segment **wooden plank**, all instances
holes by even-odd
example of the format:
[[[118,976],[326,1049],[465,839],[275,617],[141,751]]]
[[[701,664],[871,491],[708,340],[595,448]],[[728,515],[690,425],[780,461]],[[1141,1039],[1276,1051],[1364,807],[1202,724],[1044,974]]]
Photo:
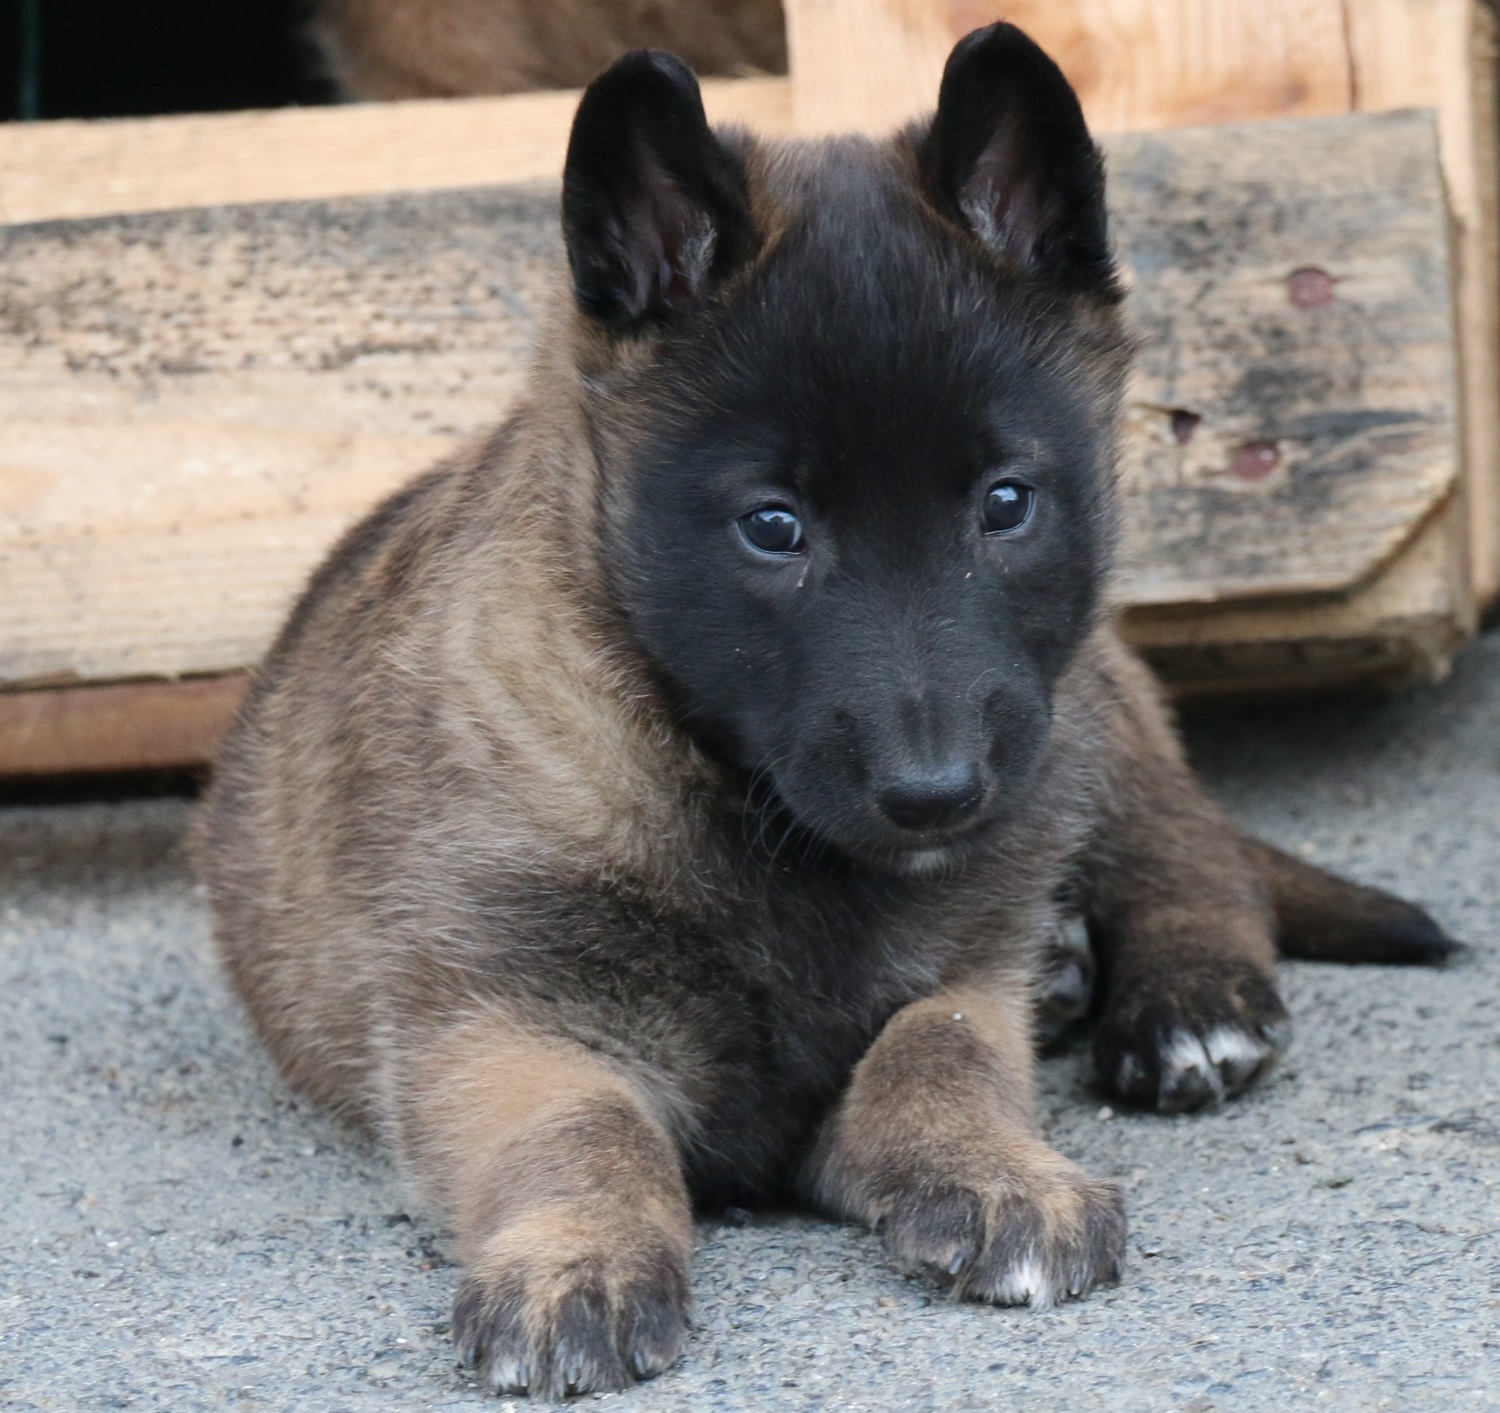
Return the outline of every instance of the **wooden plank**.
[[[975,25],[955,22],[946,5],[924,0],[784,0],[794,124],[799,134],[813,136],[836,132],[861,132],[883,136],[907,118],[932,110],[942,69],[956,38]],[[987,24],[991,16],[974,21]]]
[[[1252,7],[1230,0],[1023,0],[1002,8],[1060,57],[1098,130],[1130,130],[1264,116],[1437,105],[1446,173],[1458,223],[1459,321],[1465,391],[1471,565],[1478,595],[1488,603],[1500,592],[1500,304],[1493,12],[1479,0],[1283,0]],[[225,203],[426,190],[553,177],[559,168],[576,94],[555,94],[105,122],[70,122],[0,126],[0,221],[25,221]],[[783,79],[709,81],[704,90],[715,120],[742,121],[769,133],[788,132],[794,116],[806,132],[848,127],[887,130],[898,116],[927,108],[951,39],[1001,12],[993,0],[793,0],[787,15],[798,57],[796,94]]]
[[[1345,599],[1227,607],[1216,612],[1133,609],[1123,618],[1124,635],[1147,657],[1173,696],[1180,698],[1251,691],[1298,691],[1359,681],[1400,688],[1443,675],[1452,655],[1474,629],[1472,598],[1455,568],[1466,530],[1452,503],[1420,531],[1410,551],[1385,575]],[[170,682],[134,682],[0,693],[0,778],[83,772],[197,768],[209,764],[235,713],[248,678],[240,673]]]
[[[1354,78],[1354,106],[1363,112],[1429,105],[1437,110],[1443,167],[1454,217],[1458,331],[1463,362],[1469,531],[1468,551],[1477,597],[1487,604],[1500,592],[1500,204],[1500,158],[1497,154],[1496,54],[1497,24],[1494,9],[1478,0],[1360,0],[1348,6],[1348,26]]]
[[[256,661],[304,573],[351,518],[464,438],[499,419],[520,388],[539,311],[560,277],[555,188],[226,208],[12,228],[0,235],[0,684],[223,672]]]
[[[520,388],[532,332],[558,274],[555,187],[539,187],[193,211],[13,228],[0,234],[0,682],[11,686],[224,672],[255,661],[306,572],[342,527],[402,479],[499,417]],[[1444,224],[1431,117],[1411,114],[1130,136],[1110,143],[1117,221],[1145,350],[1130,396],[1125,471],[1127,601],[1162,606],[1347,591],[1379,572],[1452,494],[1458,459]],[[1287,279],[1300,268],[1327,272],[1329,300],[1298,307]]]
[[[0,125],[0,223],[19,223],[227,204],[352,196],[556,179],[562,168],[577,92],[554,93],[120,120]],[[785,78],[705,81],[704,103],[713,121],[743,123],[771,136],[791,130],[790,88]]]
[[[1057,59],[1077,87],[1091,123],[1103,131],[1143,130],[1251,120],[1266,117],[1330,115],[1350,111],[1351,77],[1344,25],[1350,0],[1266,0],[1252,5],[1240,0],[1070,0],[1062,5],[1045,0],[1020,0],[991,8],[1032,34]]]
[[[899,121],[930,109],[946,55],[958,37],[979,26],[1003,18],[1020,26],[1056,58],[1079,92],[1091,125],[1098,132],[1119,132],[1279,117],[1327,115],[1351,111],[1351,69],[1340,0],[1065,0],[786,0],[795,121],[799,130],[887,132]]]
[[[171,683],[131,683],[0,694],[0,777],[193,767],[209,761],[233,717],[247,680],[243,673],[230,676]]]
[[[1128,135],[1109,140],[1113,217],[1140,347],[1127,404],[1122,476],[1126,499],[1122,592],[1131,604],[1180,604],[1346,591],[1387,564],[1456,487],[1460,462],[1445,213],[1432,122],[1426,115],[1398,114],[1365,119],[1306,120]]]
[[[1132,609],[1122,623],[1127,637],[1147,656],[1174,696],[1185,697],[1253,690],[1276,691],[1371,680],[1394,687],[1437,677],[1473,626],[1472,603],[1454,571],[1465,528],[1450,504],[1426,526],[1392,571],[1346,599],[1224,609],[1216,613]],[[247,679],[243,673],[173,682],[138,682],[0,693],[0,778],[66,773],[202,767],[210,762],[235,713]]]
[[[1477,614],[1464,554],[1468,525],[1460,497],[1453,498],[1429,520],[1389,569],[1346,595],[1227,604],[1207,609],[1147,607],[1126,610],[1122,624],[1126,639],[1142,652],[1174,694],[1182,696],[1232,692],[1294,690],[1374,682],[1394,689],[1444,676],[1453,655],[1476,630]]]
[[[1216,612],[1139,609],[1128,611],[1122,624],[1126,637],[1147,657],[1173,696],[1180,698],[1251,691],[1285,691],[1369,681],[1398,688],[1438,677],[1475,625],[1467,584],[1455,573],[1465,529],[1452,503],[1424,527],[1409,551],[1384,575],[1345,599],[1227,607]],[[82,772],[198,768],[210,763],[239,703],[247,679],[244,672],[172,682],[137,682],[0,693],[0,778]]]

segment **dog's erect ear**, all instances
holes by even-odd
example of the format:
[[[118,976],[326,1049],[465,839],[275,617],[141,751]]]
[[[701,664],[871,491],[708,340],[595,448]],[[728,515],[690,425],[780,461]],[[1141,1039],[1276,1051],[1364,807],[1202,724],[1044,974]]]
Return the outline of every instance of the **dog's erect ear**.
[[[749,216],[747,184],[743,167],[709,130],[696,78],[684,64],[669,54],[642,50],[625,55],[596,79],[584,93],[573,124],[565,167],[562,206],[563,226],[578,307],[595,322],[618,328],[667,320],[700,307],[715,284],[754,252],[758,240]]]
[[[1109,294],[1116,288],[1109,249],[1102,159],[1089,134],[1076,95],[1058,66],[1031,40],[1013,25],[998,23],[969,34],[952,51],[942,78],[936,115],[919,148],[920,169],[929,197],[944,214],[970,229],[986,246],[1018,265],[1073,289]]]

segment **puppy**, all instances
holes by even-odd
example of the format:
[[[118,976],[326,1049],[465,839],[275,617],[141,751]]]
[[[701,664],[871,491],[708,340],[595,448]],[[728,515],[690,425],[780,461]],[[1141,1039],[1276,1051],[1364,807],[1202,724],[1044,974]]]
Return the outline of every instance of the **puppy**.
[[[1113,535],[1116,422],[1129,348],[1107,234],[1102,164],[1067,81],[1035,44],[1003,23],[971,34],[950,57],[934,117],[890,140],[774,145],[708,128],[692,73],[666,54],[633,52],[600,76],[581,99],[567,160],[561,209],[571,276],[518,411],[478,449],[421,477],[352,531],[314,577],[251,689],[207,799],[200,849],[227,968],[284,1075],[299,1091],[374,1124],[455,1234],[463,1264],[454,1338],[493,1388],[553,1395],[617,1387],[669,1366],[683,1338],[693,1206],[797,1197],[830,1214],[878,1226],[893,1259],[970,1299],[1043,1307],[1119,1279],[1126,1243],[1120,1192],[1055,1152],[1039,1134],[1032,1087],[1033,990],[1074,910],[1084,915],[1102,973],[1096,1046],[1101,1084],[1123,1099],[1168,1110],[1215,1102],[1259,1075],[1289,1037],[1273,974],[1275,955],[1440,961],[1452,946],[1420,911],[1241,839],[1192,781],[1157,694],[1102,609]]]

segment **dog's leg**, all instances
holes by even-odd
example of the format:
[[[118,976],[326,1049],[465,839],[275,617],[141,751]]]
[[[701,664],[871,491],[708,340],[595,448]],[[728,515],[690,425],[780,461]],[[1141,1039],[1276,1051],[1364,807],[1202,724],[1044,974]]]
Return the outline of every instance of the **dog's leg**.
[[[1100,1079],[1118,1097],[1164,1110],[1184,1110],[1212,1103],[1245,1087],[1266,1069],[1290,1037],[1290,1025],[1273,983],[1275,955],[1342,961],[1442,964],[1463,951],[1423,911],[1388,893],[1347,882],[1237,832],[1193,779],[1155,685],[1142,665],[1119,650],[1108,662],[1116,708],[1102,821],[1081,880],[1104,987],[1095,1050]]]
[[[661,1371],[674,1360],[684,1331],[691,1228],[689,1201],[672,1142],[633,1084],[579,1044],[521,1033],[497,1018],[477,1018],[449,1027],[416,1049],[386,1081],[398,1149],[414,1177],[453,1224],[465,1271],[455,1303],[452,1335],[460,1352],[499,1391],[527,1389],[545,1397],[619,1387]]]
[[[1019,977],[1009,984],[951,990],[906,1007],[894,1016],[856,1068],[845,1095],[826,1123],[808,1163],[804,1184],[815,1201],[834,1213],[879,1227],[891,1256],[905,1269],[922,1270],[966,1298],[1042,1307],[1118,1279],[1124,1257],[1125,1227],[1121,1194],[1113,1184],[1090,1177],[1040,1139],[1034,1116],[1027,985]]]
[[[1269,1065],[1290,1037],[1289,1020],[1276,990],[1273,914],[1265,881],[1232,826],[1193,779],[1154,684],[1141,664],[1120,651],[1108,665],[1116,696],[1102,818],[1081,881],[1104,988],[1094,1050],[1101,1082],[1126,1101],[1174,1112],[1199,1107],[1245,1087]]]

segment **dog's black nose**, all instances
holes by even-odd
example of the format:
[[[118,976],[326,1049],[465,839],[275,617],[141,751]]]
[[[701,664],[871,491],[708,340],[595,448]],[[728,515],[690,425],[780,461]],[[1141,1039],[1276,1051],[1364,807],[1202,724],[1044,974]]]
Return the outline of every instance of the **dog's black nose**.
[[[984,786],[978,765],[968,762],[954,762],[937,768],[907,771],[897,776],[879,790],[877,800],[880,810],[891,822],[904,829],[932,829],[956,824],[974,812],[983,798]]]

